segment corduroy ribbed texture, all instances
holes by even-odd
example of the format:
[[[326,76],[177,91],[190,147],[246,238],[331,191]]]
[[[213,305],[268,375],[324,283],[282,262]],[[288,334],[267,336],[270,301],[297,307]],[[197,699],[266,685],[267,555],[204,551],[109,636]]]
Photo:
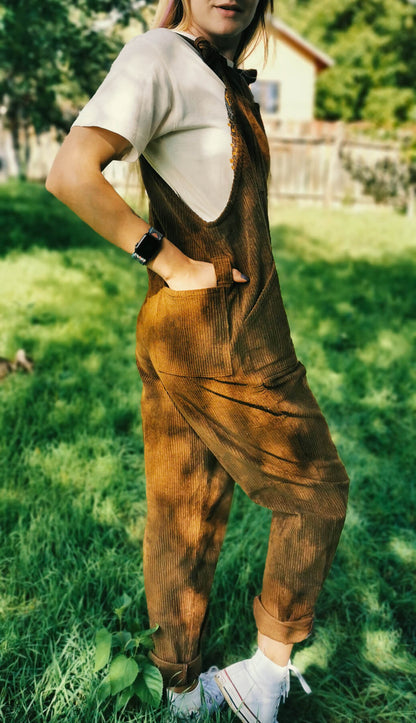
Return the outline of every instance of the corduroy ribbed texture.
[[[255,503],[273,510],[269,546],[261,595],[254,601],[254,613],[259,631],[285,643],[303,640],[311,631],[315,601],[330,567],[343,525],[347,500],[348,480],[325,421],[307,384],[304,367],[296,360],[271,249],[267,211],[268,146],[258,109],[244,80],[201,38],[194,45],[224,82],[236,153],[234,185],[226,208],[216,222],[204,222],[167,185],[142,157],[142,174],[150,198],[151,222],[190,257],[215,263],[218,286],[213,289],[179,292],[169,289],[160,277],[149,271],[149,291],[138,318],[136,358],[143,381],[142,413],[145,447],[148,513],[144,545],[144,572],[150,624],[160,626],[155,636],[155,660],[167,679],[175,672],[183,685],[196,675],[201,635],[213,577],[225,531],[235,480]],[[251,279],[247,284],[232,283],[231,267],[238,268]]]

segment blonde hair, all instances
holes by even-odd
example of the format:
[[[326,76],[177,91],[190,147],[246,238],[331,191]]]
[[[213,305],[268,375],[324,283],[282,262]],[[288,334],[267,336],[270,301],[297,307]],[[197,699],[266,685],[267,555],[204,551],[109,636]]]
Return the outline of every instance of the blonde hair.
[[[273,13],[273,0],[259,0],[254,17],[250,24],[242,33],[239,45],[236,52],[234,59],[237,65],[242,62],[254,49],[260,41],[263,41],[265,50],[265,60],[267,56],[268,40],[265,24],[265,15],[267,10]],[[153,23],[153,27],[163,27],[185,31],[190,27],[192,18],[190,0],[159,0],[156,11]]]

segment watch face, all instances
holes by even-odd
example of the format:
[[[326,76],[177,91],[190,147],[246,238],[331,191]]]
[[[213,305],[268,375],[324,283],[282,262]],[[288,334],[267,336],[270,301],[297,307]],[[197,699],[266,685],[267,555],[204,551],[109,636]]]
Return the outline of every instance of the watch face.
[[[145,263],[149,261],[155,252],[157,248],[160,244],[159,240],[152,235],[147,233],[141,242],[139,248],[139,252],[140,256],[144,259]]]
[[[157,254],[160,249],[161,245],[161,239],[155,236],[148,232],[142,238],[135,248],[134,255],[142,264],[146,264]]]

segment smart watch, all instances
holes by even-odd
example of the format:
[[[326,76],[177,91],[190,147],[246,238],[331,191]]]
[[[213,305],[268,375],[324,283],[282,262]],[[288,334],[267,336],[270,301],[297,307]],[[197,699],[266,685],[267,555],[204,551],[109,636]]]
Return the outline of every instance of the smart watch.
[[[157,255],[161,248],[163,236],[164,235],[153,227],[150,227],[149,229],[136,244],[133,252],[131,255],[132,258],[139,261],[143,265],[145,265]]]

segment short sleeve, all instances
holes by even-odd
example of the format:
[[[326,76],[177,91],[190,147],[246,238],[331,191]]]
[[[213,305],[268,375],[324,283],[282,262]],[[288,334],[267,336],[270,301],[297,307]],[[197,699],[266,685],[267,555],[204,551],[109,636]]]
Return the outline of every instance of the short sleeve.
[[[132,146],[130,152],[124,156],[123,160],[134,161],[142,154],[149,142],[165,132],[172,106],[172,92],[168,70],[153,44],[143,35],[133,39],[124,47],[112,65],[108,74],[94,95],[80,113],[73,125],[80,126],[96,126],[115,132],[128,140]]]

